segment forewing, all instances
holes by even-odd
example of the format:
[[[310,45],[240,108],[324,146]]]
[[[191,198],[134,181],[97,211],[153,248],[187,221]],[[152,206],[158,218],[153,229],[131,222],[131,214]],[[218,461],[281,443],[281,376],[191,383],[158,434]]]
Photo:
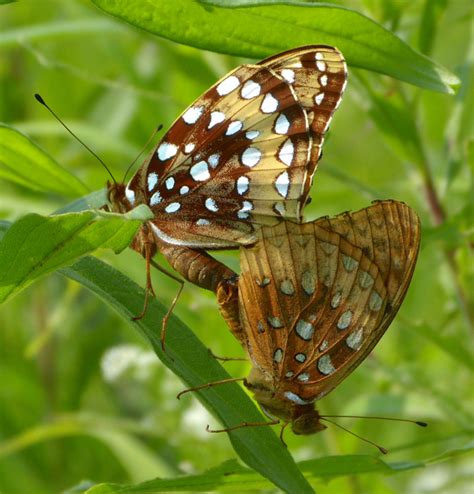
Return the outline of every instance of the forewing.
[[[314,170],[320,157],[324,136],[327,131],[334,112],[340,105],[347,82],[347,68],[345,60],[341,52],[333,47],[324,45],[301,47],[266,59],[259,63],[270,68],[286,80],[290,81],[300,103],[307,114],[309,127],[313,143],[308,167],[311,171],[308,176],[306,194],[311,184]]]
[[[307,402],[319,398],[331,390],[364,359],[383,334],[397,311],[405,294],[414,269],[419,243],[419,224],[416,215],[404,204],[386,200],[361,211],[301,225],[288,222],[273,228],[261,229],[261,239],[255,247],[242,249],[242,281],[239,285],[242,323],[248,336],[248,349],[254,364],[273,377],[275,388],[283,393],[289,391]],[[252,278],[265,275],[271,280],[262,288]],[[280,317],[282,325],[278,328],[269,324],[268,315]],[[294,290],[282,289],[289,287],[288,279],[292,280]],[[272,248],[279,241],[281,246],[280,250]]]
[[[337,103],[331,92],[336,78],[330,61],[316,60],[317,49],[330,50],[325,47],[304,48],[299,59],[297,50],[282,54],[259,65],[243,65],[224,77],[197,100],[178,118],[159,144],[148,165],[140,170],[127,186],[127,195],[134,203],[143,202],[149,205],[155,214],[153,228],[156,235],[166,242],[197,247],[217,248],[252,242],[257,225],[272,225],[280,218],[300,219],[322,143],[322,138]],[[308,103],[309,94],[321,93],[322,88],[327,89],[327,98]],[[313,56],[311,68],[305,60],[312,49]],[[341,82],[339,100],[344,87]]]

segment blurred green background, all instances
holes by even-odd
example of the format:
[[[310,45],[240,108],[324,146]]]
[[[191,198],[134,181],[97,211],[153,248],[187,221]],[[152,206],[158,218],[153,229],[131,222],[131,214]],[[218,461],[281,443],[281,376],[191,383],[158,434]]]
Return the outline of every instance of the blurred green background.
[[[424,1],[353,1],[338,2],[368,15],[462,78],[464,85],[456,96],[425,91],[389,78],[349,68],[349,82],[343,103],[334,118],[314,184],[306,219],[368,206],[372,199],[390,198],[404,201],[416,210],[423,224],[423,243],[413,281],[398,317],[366,362],[318,405],[325,414],[385,415],[429,421],[428,430],[402,424],[344,420],[343,425],[391,450],[390,462],[433,459],[449,450],[468,447],[472,438],[473,393],[472,218],[473,168],[472,85],[474,49],[472,39],[472,4],[468,0],[438,1],[427,33]],[[225,434],[206,434],[205,425],[220,427],[192,395],[178,402],[174,397],[184,386],[157,358],[143,340],[113,311],[80,286],[56,274],[39,281],[0,308],[0,493],[58,493],[84,481],[125,483],[203,471],[236,456]],[[94,191],[108,180],[104,170],[32,97],[39,92],[70,127],[103,158],[119,178],[159,123],[168,126],[182,110],[224,73],[247,60],[195,49],[158,38],[109,17],[88,2],[75,0],[27,0],[0,6],[0,120],[24,132]],[[474,482],[473,456],[452,457],[396,476],[367,475],[340,478],[319,486],[324,493],[468,493]],[[188,284],[174,312],[218,355],[242,356],[242,351],[219,316],[213,296]],[[332,427],[313,437],[285,436],[295,460],[342,454],[377,454],[370,446]],[[33,192],[0,178],[0,219],[12,221],[29,212],[48,214],[75,199]],[[143,286],[145,276],[144,261],[129,249],[118,256],[105,252],[100,256]],[[168,305],[177,291],[176,282],[154,274],[154,284],[159,300]],[[245,376],[250,368],[246,362],[225,364],[233,376]],[[237,253],[222,253],[219,257],[237,270]]]

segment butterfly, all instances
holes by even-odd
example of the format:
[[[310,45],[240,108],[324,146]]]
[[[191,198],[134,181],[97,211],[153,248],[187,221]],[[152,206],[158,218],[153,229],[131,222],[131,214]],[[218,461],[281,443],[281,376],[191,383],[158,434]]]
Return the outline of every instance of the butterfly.
[[[268,418],[291,425],[295,434],[311,434],[325,429],[314,403],[332,390],[364,360],[382,336],[395,316],[405,296],[413,274],[420,243],[420,224],[416,213],[404,203],[393,201],[380,201],[360,211],[343,213],[333,218],[324,217],[309,223],[282,222],[276,226],[264,227],[257,233],[258,240],[254,245],[242,247],[240,259],[241,273],[236,287],[220,285],[217,292],[221,311],[232,331],[247,351],[253,366],[249,376],[244,382]]]
[[[300,221],[329,123],[340,102],[346,85],[347,71],[343,56],[335,47],[316,45],[293,49],[268,58],[256,64],[242,65],[225,76],[193,103],[180,115],[155,148],[147,162],[141,167],[127,184],[108,182],[108,199],[111,211],[124,213],[141,204],[149,206],[154,215],[153,219],[144,223],[130,246],[144,256],[147,262],[147,294],[153,294],[150,276],[150,264],[162,270],[152,259],[157,251],[161,252],[175,269],[190,281],[204,288],[215,291],[220,281],[234,279],[234,273],[202,250],[235,248],[254,242],[261,225],[274,225],[283,218]]]

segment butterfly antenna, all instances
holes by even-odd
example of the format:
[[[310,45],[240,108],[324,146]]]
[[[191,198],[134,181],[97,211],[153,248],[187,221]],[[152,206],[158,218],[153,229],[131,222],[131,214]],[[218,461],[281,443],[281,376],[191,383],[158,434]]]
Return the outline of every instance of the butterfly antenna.
[[[158,132],[164,127],[160,124],[153,132],[142,149],[137,156],[133,161],[128,167],[124,175],[122,182],[125,183],[126,177],[131,168],[133,167],[139,158],[148,147],[150,143],[155,137]]]
[[[86,144],[66,125],[61,119],[51,108],[37,92],[34,96],[37,101],[48,109],[48,110],[64,128],[94,156],[103,166],[106,170],[112,179],[115,184],[117,183],[113,175],[108,167],[100,157]]]
[[[320,417],[320,419],[332,424],[333,425],[356,437],[361,440],[370,444],[377,448],[382,454],[387,454],[388,450],[372,441],[359,435],[348,429],[333,421],[328,419],[325,417]]]
[[[364,419],[385,420],[402,422],[411,423],[417,425],[421,427],[427,427],[428,425],[426,422],[407,419],[400,418],[372,416],[345,415],[325,415],[321,418],[349,418]]]

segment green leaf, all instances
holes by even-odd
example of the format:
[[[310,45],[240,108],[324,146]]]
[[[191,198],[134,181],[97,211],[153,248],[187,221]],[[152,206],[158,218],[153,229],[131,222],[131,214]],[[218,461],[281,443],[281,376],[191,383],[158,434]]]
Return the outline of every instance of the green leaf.
[[[419,38],[418,45],[420,50],[423,54],[428,55],[431,53],[436,37],[436,31],[442,16],[448,5],[448,0],[425,0],[425,2],[419,33]]]
[[[390,146],[400,159],[412,161],[422,169],[425,162],[423,149],[417,126],[411,109],[400,93],[393,93],[389,97],[380,95],[373,91],[370,84],[359,72],[356,76],[357,83],[352,87],[359,93],[358,99],[362,106],[369,114],[372,120],[385,138]]]
[[[90,18],[71,21],[58,21],[43,23],[28,24],[24,26],[12,29],[3,29],[0,33],[0,46],[8,46],[17,45],[19,41],[23,43],[28,42],[56,37],[61,37],[62,40],[66,36],[77,36],[81,38],[89,34],[103,36],[107,33],[114,33],[123,34],[123,28],[117,24],[106,19],[93,19]]]
[[[271,488],[269,483],[260,478],[253,472],[241,466],[236,462],[232,460],[226,462],[199,475],[190,475],[175,479],[156,479],[134,485],[100,484],[85,490],[86,494],[136,494],[164,492],[207,492],[211,491],[228,492],[261,492]],[[472,451],[474,443],[469,443],[463,447],[450,450],[438,457],[421,462],[385,462],[379,458],[367,455],[349,455],[333,456],[300,462],[298,465],[308,481],[313,485],[319,480],[328,480],[343,476],[369,474],[393,475],[417,468],[424,468],[427,464],[446,460]]]
[[[168,310],[155,299],[151,300],[145,316],[139,320],[133,322],[131,318],[142,311],[144,296],[144,291],[132,281],[110,266],[94,258],[85,257],[70,267],[60,270],[63,274],[87,287],[112,307],[148,341],[163,363],[184,381],[188,387],[192,387],[230,377],[186,325],[173,315],[169,319],[167,328],[166,353],[161,350],[160,335],[161,321]],[[313,492],[294,462],[288,451],[268,426],[267,427],[242,428],[228,433],[235,450],[244,462],[286,492]],[[240,386],[233,382],[197,392],[196,395],[211,413],[218,417],[225,427],[231,427],[246,421],[254,422],[264,420],[253,403]]]
[[[78,212],[86,210],[95,209],[99,209],[107,203],[107,196],[106,189],[105,188],[95,191],[72,202],[66,205],[55,212],[55,214],[60,214]]]
[[[92,0],[96,5],[105,11],[147,31],[177,42],[209,50],[254,58],[260,58],[297,46],[320,43],[336,46],[342,51],[349,65],[385,74],[424,88],[442,92],[452,93],[459,84],[458,78],[440,65],[414,50],[398,37],[367,17],[355,11],[334,5],[322,4],[309,4],[301,1],[271,2],[258,2],[258,6],[249,6],[248,2],[236,2],[208,1],[199,3],[191,0],[162,0],[153,4],[146,0]],[[246,6],[241,8],[226,8],[240,5]]]
[[[88,414],[69,414],[52,418],[48,423],[29,428],[16,436],[0,443],[0,458],[5,458],[22,450],[44,442],[72,436],[82,436],[86,435],[94,438],[105,444],[120,462],[131,478],[137,482],[142,479],[157,475],[157,471],[161,475],[171,473],[169,468],[164,464],[150,447],[135,437],[135,432],[141,432],[137,426],[133,427],[128,423]]]
[[[109,248],[119,252],[128,246],[140,224],[138,220],[129,221],[124,215],[112,215],[108,218],[98,218],[95,212],[88,211],[80,213],[73,213],[48,217],[32,214],[27,215],[11,225],[0,244],[0,302],[3,302],[26,287],[38,278],[72,262],[82,256],[92,252],[98,248]]]
[[[0,177],[9,180],[32,190],[57,193],[61,195],[76,196],[83,195],[88,192],[86,186],[77,178],[59,165],[46,153],[26,136],[11,127],[0,124]]]

